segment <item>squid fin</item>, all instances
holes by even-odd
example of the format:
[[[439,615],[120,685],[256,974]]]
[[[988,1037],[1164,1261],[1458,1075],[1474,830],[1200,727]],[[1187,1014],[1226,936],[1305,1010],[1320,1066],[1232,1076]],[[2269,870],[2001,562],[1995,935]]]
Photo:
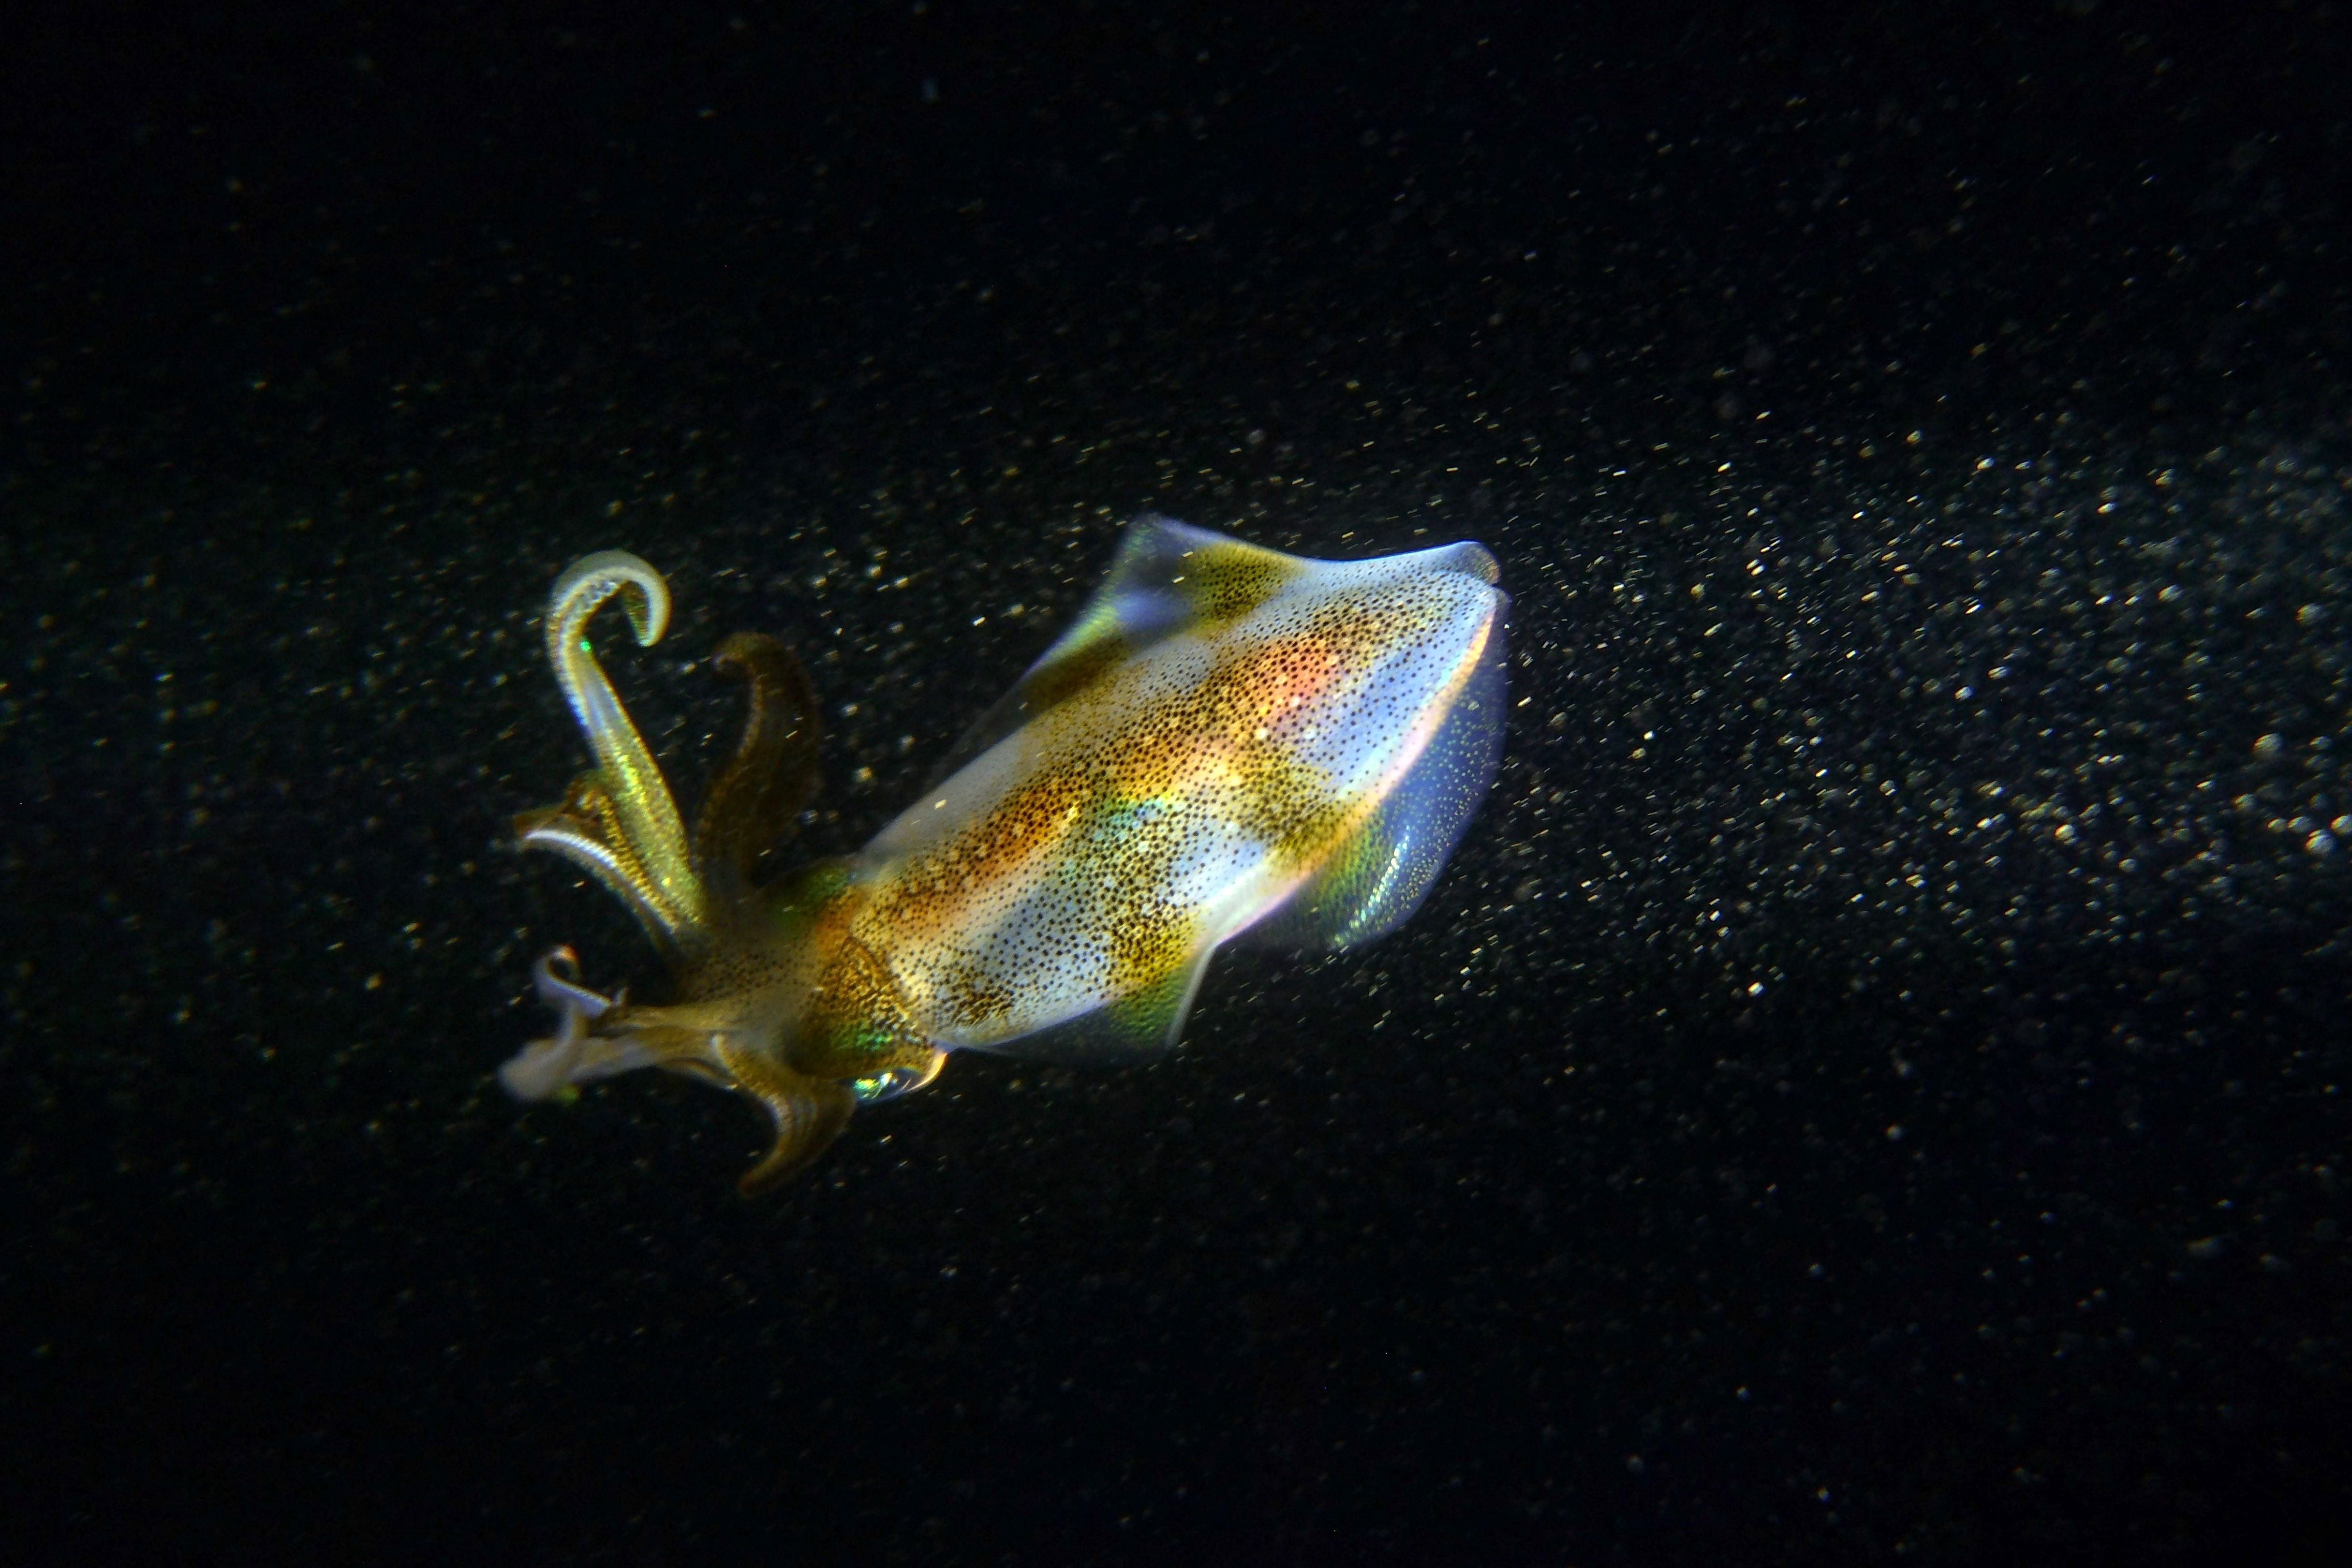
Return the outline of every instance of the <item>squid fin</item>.
[[[1215,948],[1204,942],[1161,978],[1112,1002],[1055,1026],[1001,1044],[972,1047],[993,1054],[1059,1064],[1118,1064],[1149,1060],[1165,1054],[1176,1046]]]
[[[1337,951],[1373,940],[1401,926],[1423,903],[1489,789],[1499,759],[1507,706],[1501,638],[1491,640],[1424,749],[1364,826],[1329,855],[1324,867],[1284,904],[1250,930],[1247,940],[1254,945],[1310,951]]]
[[[931,780],[934,784],[1037,717],[1084,691],[1109,671],[1171,637],[1237,617],[1276,594],[1308,564],[1296,557],[1148,513],[1129,526],[1106,580],[1088,599],[1067,631],[1046,650],[1011,689],[963,734]]]

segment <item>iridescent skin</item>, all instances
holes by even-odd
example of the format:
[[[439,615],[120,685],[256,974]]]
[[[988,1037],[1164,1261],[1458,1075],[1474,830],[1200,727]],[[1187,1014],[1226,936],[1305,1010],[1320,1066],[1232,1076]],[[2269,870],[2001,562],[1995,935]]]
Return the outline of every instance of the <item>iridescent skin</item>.
[[[1290,948],[1340,949],[1386,933],[1418,908],[1491,782],[1502,736],[1505,597],[1492,555],[1470,542],[1349,563],[1297,558],[1150,516],[1130,526],[1110,574],[1074,625],[957,747],[947,776],[856,855],[755,884],[754,863],[786,833],[814,791],[817,739],[813,696],[796,661],[772,639],[738,634],[716,660],[747,677],[751,700],[745,733],[689,835],[655,763],[598,666],[584,626],[617,594],[643,645],[657,641],[668,620],[668,589],[650,565],[619,551],[587,556],[558,578],[546,615],[551,660],[599,761],[560,804],[518,819],[520,841],[567,855],[624,899],[673,964],[678,1000],[639,1006],[585,989],[568,947],[541,961],[536,984],[561,1023],[500,1069],[511,1092],[536,1100],[635,1067],[665,1067],[749,1095],[772,1112],[775,1142],[740,1184],[748,1194],[771,1186],[807,1163],[838,1134],[856,1105],[922,1088],[958,1047],[1058,1059],[1134,1059],[1172,1047],[1214,949],[1244,934]]]

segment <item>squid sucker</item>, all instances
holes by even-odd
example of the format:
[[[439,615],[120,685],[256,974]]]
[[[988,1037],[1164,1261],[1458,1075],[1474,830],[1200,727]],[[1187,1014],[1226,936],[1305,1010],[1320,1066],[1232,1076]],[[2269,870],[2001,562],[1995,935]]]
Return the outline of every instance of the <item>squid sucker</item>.
[[[609,550],[580,559],[556,579],[545,616],[549,658],[597,761],[557,804],[518,817],[520,843],[566,855],[630,907],[673,969],[676,1000],[652,1006],[588,990],[568,946],[539,961],[536,987],[559,1023],[499,1068],[509,1091],[533,1101],[635,1068],[662,1068],[748,1095],[772,1116],[773,1143],[740,1182],[747,1194],[771,1188],[811,1162],[841,1132],[856,1106],[923,1088],[964,1047],[1059,1062],[1140,1060],[1173,1047],[1213,951],[1238,937],[1298,952],[1342,950],[1393,931],[1420,906],[1493,780],[1504,730],[1506,596],[1494,556],[1469,542],[1349,563],[1299,558],[1152,515],[1129,526],[1108,574],[1073,625],[958,743],[936,784],[860,851],[761,881],[757,868],[809,805],[818,776],[817,703],[801,664],[771,637],[737,633],[712,658],[748,687],[745,728],[689,832],[656,763],[612,688],[586,635],[593,614],[617,595],[641,646],[658,642],[670,616],[668,584],[638,556]]]

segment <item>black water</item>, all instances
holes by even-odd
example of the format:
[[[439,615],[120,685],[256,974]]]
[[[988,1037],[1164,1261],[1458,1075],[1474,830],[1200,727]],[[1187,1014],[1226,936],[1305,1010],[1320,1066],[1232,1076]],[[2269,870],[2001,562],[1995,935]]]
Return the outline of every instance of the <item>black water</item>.
[[[2352,1147],[2352,141],[2341,8],[2060,5],[1221,13],[1097,5],[758,5],[609,19],[565,7],[60,7],[8,48],[0,313],[0,1531],[46,1559],[1286,1563],[2323,1560],[2346,1549]],[[1085,1074],[961,1058],[930,1092],[865,1114],[814,1175],[755,1205],[730,1192],[760,1134],[746,1109],[688,1085],[623,1079],[566,1110],[511,1106],[488,1074],[545,1020],[526,996],[530,959],[569,940],[600,981],[662,982],[624,915],[562,867],[502,847],[508,816],[552,796],[582,759],[539,653],[535,609],[563,562],[620,544],[671,574],[678,629],[617,674],[681,780],[698,781],[734,712],[696,659],[729,629],[771,629],[803,650],[830,708],[824,853],[871,834],[1084,595],[1124,517],[1148,508],[1319,555],[1483,539],[1516,596],[1513,725],[1494,799],[1425,911],[1381,946],[1327,962],[1222,959],[1176,1057]]]

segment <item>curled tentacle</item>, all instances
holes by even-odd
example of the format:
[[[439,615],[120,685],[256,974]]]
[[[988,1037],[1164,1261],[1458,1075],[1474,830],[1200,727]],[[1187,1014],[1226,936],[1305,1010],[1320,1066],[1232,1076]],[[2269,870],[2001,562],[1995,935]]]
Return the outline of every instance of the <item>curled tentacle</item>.
[[[534,1101],[555,1098],[580,1084],[654,1064],[656,1059],[629,1040],[608,1038],[593,1034],[589,1027],[622,1003],[580,984],[577,956],[570,946],[561,946],[545,954],[534,967],[534,984],[541,1000],[558,1010],[559,1025],[554,1037],[531,1042],[498,1069],[500,1081],[515,1099]]]
[[[600,763],[593,799],[577,787],[562,807],[522,823],[523,842],[556,849],[586,865],[629,900],[652,929],[674,949],[691,946],[706,921],[705,899],[677,806],[660,770],[598,663],[584,627],[594,612],[617,593],[641,646],[652,646],[667,629],[670,603],[666,582],[651,565],[627,552],[605,551],[584,557],[561,574],[551,591],[545,617],[548,647],[556,676]]]
[[[732,756],[710,788],[697,823],[692,842],[698,868],[708,888],[738,894],[748,889],[758,857],[782,841],[815,793],[820,739],[816,700],[808,676],[797,658],[772,637],[740,632],[727,638],[713,655],[713,666],[745,677],[748,707],[743,731]]]
[[[608,997],[586,988],[579,980],[579,962],[576,951],[567,944],[552,949],[533,966],[534,988],[541,1001],[585,1022],[593,1022],[625,1001],[624,996]],[[561,963],[569,974],[556,973],[556,965]]]

